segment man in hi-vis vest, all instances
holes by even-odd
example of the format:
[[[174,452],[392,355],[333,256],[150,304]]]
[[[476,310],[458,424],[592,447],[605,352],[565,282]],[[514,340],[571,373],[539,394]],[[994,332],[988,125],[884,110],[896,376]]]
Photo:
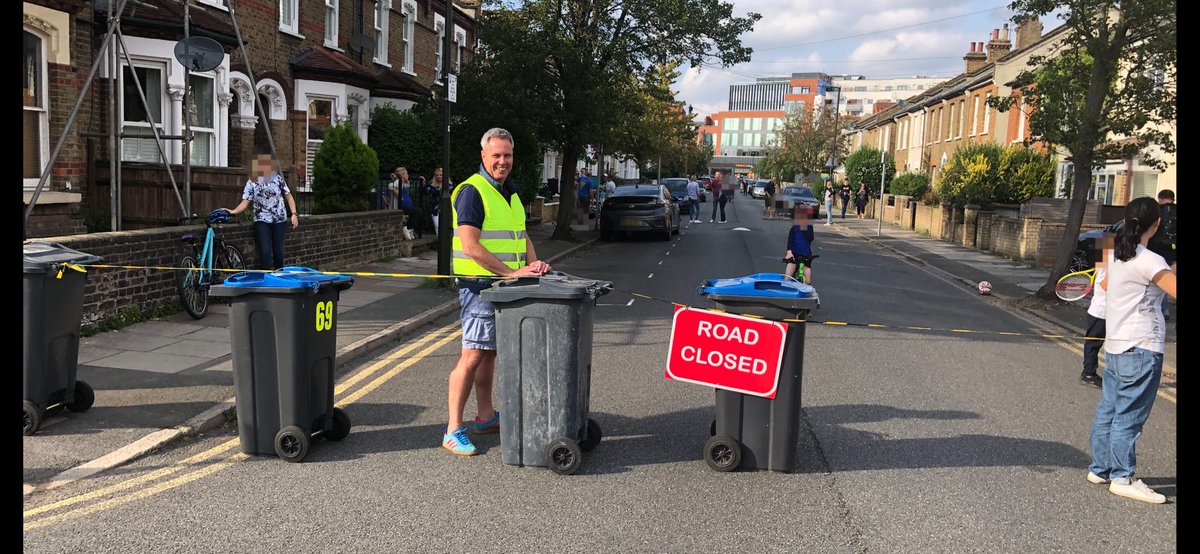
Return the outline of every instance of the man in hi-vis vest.
[[[491,128],[481,139],[482,163],[478,172],[455,188],[452,194],[453,237],[452,272],[456,275],[475,275],[483,278],[458,277],[463,336],[461,355],[449,378],[449,422],[442,445],[454,454],[468,456],[477,454],[462,420],[467,400],[474,384],[478,415],[471,425],[476,434],[499,432],[500,415],[491,402],[496,355],[495,310],[493,303],[482,300],[479,293],[497,277],[539,276],[550,270],[550,265],[537,259],[533,244],[526,236],[524,208],[513,184],[508,178],[512,170],[514,141],[510,133],[501,128]]]

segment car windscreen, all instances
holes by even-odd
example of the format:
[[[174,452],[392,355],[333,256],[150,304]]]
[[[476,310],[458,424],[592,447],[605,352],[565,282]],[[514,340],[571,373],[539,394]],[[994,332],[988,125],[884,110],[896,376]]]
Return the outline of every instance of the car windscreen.
[[[815,199],[815,196],[811,189],[803,187],[786,187],[783,192],[785,196],[790,196],[807,197]]]
[[[663,185],[667,187],[673,194],[677,194],[681,193],[686,195],[688,182],[686,179],[671,178],[662,180]]]

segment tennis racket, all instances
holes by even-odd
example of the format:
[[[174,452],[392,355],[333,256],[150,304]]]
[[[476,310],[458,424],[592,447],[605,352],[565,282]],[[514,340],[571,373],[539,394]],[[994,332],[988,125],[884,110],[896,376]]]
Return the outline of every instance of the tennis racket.
[[[1087,270],[1071,273],[1064,276],[1058,281],[1055,290],[1057,296],[1061,299],[1067,301],[1075,301],[1084,298],[1093,288],[1096,271],[1095,267]]]

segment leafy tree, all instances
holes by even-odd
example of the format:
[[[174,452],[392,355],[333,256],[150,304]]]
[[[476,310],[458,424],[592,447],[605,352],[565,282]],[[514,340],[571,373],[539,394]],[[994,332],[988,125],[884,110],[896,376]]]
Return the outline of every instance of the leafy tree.
[[[1001,178],[1000,166],[1004,148],[992,142],[982,142],[958,147],[946,165],[938,180],[938,196],[942,201],[961,206],[967,204],[985,205],[994,202],[994,194],[997,184]]]
[[[840,140],[842,130],[848,127],[852,121],[848,118],[835,118],[832,110],[827,108],[819,110],[814,109],[793,110],[784,120],[782,129],[778,131],[768,147],[767,157],[780,173],[787,175],[802,174],[806,176],[820,173],[823,168],[827,168],[827,161],[831,154],[840,160],[848,147],[844,140]]]
[[[442,137],[440,115],[423,104],[414,105],[411,110],[401,111],[390,104],[383,104],[372,110],[368,141],[378,154],[381,171],[389,172],[398,167],[407,167],[412,175],[431,175],[434,168],[441,165],[442,149]],[[431,111],[437,117],[429,117]]]
[[[363,211],[368,209],[368,195],[373,191],[378,178],[379,162],[375,150],[363,143],[347,123],[332,127],[325,134],[323,144],[316,154],[313,163],[313,181],[312,186],[315,203],[314,212],[318,214]]]
[[[994,195],[995,202],[1013,204],[1024,202],[1034,197],[1050,197],[1053,193],[1054,175],[1057,161],[1053,155],[1018,145],[1014,145],[1007,148],[1002,152],[999,170],[1000,176]]]
[[[710,62],[726,66],[749,60],[751,49],[742,46],[740,38],[761,17],[753,12],[744,17],[733,17],[733,3],[716,0],[683,0],[668,2],[649,0],[496,0],[485,7],[479,26],[481,68],[487,73],[488,93],[506,105],[504,112],[522,115],[543,143],[561,153],[565,162],[559,175],[565,197],[575,195],[574,160],[580,159],[586,144],[613,145],[612,151],[634,152],[636,145],[622,144],[621,129],[636,89],[630,86],[630,75],[638,76],[637,82],[651,82],[654,68],[685,60],[694,68]],[[560,207],[555,239],[570,239],[574,204],[565,201]]]
[[[882,151],[871,147],[865,147],[857,150],[847,157],[844,163],[847,178],[850,182],[853,189],[857,190],[857,184],[866,184],[866,189],[871,196],[878,197],[880,193],[881,169],[880,159]],[[885,178],[889,183],[896,174],[895,160],[891,154],[886,154],[883,165],[886,170]]]
[[[909,196],[915,198],[921,198],[925,195],[929,188],[929,181],[927,175],[920,173],[902,173],[894,178],[890,186],[892,193],[899,195]]]
[[[1054,285],[1068,270],[1085,209],[1085,203],[1094,168],[1102,167],[1107,159],[1123,159],[1140,153],[1148,164],[1165,167],[1150,145],[1167,155],[1175,152],[1175,143],[1168,128],[1174,125],[1176,97],[1177,24],[1176,0],[1014,0],[1009,6],[1018,22],[1060,10],[1066,30],[1056,51],[1046,56],[1031,56],[1028,70],[1018,77],[1013,96],[992,98],[988,103],[1000,110],[1014,109],[1018,97],[1029,107],[1031,134],[1047,144],[1065,149],[1074,168],[1070,208],[1063,238],[1059,241],[1055,263],[1038,296],[1054,299]]]

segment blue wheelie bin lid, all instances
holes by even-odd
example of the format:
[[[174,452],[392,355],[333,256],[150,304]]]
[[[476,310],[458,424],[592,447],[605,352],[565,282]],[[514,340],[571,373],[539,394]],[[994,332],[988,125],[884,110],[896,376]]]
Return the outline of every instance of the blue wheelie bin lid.
[[[57,270],[61,264],[90,264],[102,261],[101,257],[71,249],[58,243],[33,241],[23,244],[23,273],[28,274],[39,274]]]
[[[779,309],[791,314],[814,309],[819,307],[819,299],[814,287],[779,273],[759,273],[742,277],[722,279],[710,279],[703,282],[697,289],[698,293],[722,305],[740,308]]]
[[[354,277],[338,274],[326,274],[307,267],[289,266],[270,273],[254,272],[244,272],[235,274],[227,278],[222,285],[213,286],[209,293],[218,297],[234,297],[252,293],[314,293],[332,287],[339,291],[349,288],[354,282]]]

